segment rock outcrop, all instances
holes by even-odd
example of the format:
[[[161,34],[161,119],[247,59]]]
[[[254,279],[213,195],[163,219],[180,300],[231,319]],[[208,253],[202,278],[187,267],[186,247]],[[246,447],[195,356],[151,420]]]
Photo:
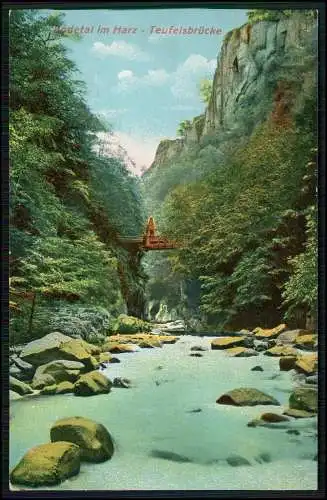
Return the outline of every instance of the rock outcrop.
[[[101,394],[105,394],[109,393],[112,385],[111,381],[98,371],[93,371],[88,373],[81,376],[77,381],[74,386],[74,392],[76,396],[91,396]]]

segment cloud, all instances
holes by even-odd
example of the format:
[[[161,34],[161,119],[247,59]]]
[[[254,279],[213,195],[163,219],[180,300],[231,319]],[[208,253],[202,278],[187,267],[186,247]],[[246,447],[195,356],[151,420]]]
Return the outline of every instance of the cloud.
[[[191,54],[183,63],[179,65],[175,71],[169,73],[163,68],[154,70],[150,69],[147,73],[141,76],[137,76],[130,70],[126,69],[119,72],[117,76],[118,80],[118,84],[113,90],[119,92],[133,91],[141,87],[170,85],[170,89],[175,98],[186,100],[196,99],[198,95],[198,87],[199,81],[203,78],[212,78],[216,65],[216,59],[210,60],[199,54]]]
[[[189,99],[196,97],[198,94],[197,86],[201,78],[211,78],[216,67],[216,60],[212,59],[210,60],[199,54],[191,54],[183,63],[178,66],[176,71],[174,74],[174,80],[171,86],[171,91],[176,98]]]
[[[130,60],[139,61],[148,61],[150,58],[148,54],[140,49],[137,45],[131,44],[126,42],[122,40],[123,41],[114,41],[110,44],[105,44],[101,42],[94,42],[91,51],[96,54],[103,57],[110,56],[115,56]]]
[[[144,75],[140,77],[136,76],[131,70],[124,70],[118,73],[117,77],[118,79],[118,84],[115,89],[119,92],[130,90],[144,86],[161,86],[168,82],[170,78],[169,74],[166,70],[162,69],[158,69],[156,70],[150,70]]]

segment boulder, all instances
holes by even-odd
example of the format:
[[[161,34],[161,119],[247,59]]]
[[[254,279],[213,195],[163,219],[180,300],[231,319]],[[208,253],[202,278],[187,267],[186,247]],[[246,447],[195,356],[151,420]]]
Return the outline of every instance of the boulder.
[[[132,386],[132,382],[128,379],[127,378],[116,377],[113,381],[113,387],[122,388],[129,388]]]
[[[195,353],[190,353],[190,356],[193,357],[203,357],[203,356],[202,354],[198,352],[193,352]]]
[[[153,340],[149,341],[143,340],[138,343],[139,347],[143,348],[147,348],[162,347],[162,344],[157,340]]]
[[[180,337],[169,335],[159,335],[158,337],[158,341],[163,344],[175,344],[179,338]]]
[[[279,405],[280,403],[273,397],[253,388],[238,388],[224,394],[218,398],[216,402],[219,404],[225,404],[237,406],[243,406],[266,405]]]
[[[10,375],[19,380],[25,382],[30,382],[32,377],[25,372],[20,369],[15,365],[14,364],[9,367],[9,375]]]
[[[291,409],[304,410],[309,412],[316,413],[318,405],[318,393],[316,388],[304,386],[300,386],[295,389],[291,394],[289,398],[289,406]]]
[[[295,342],[295,347],[305,350],[314,350],[317,348],[315,347],[317,340],[317,335],[313,334],[309,334],[307,335],[303,335],[296,337]]]
[[[214,339],[211,343],[211,349],[215,350],[215,349],[219,350],[226,349],[237,346],[244,346],[244,343],[245,337],[221,337]]]
[[[103,462],[110,459],[114,452],[114,442],[109,432],[102,424],[86,418],[80,417],[71,417],[58,420],[50,429],[51,442],[57,442],[66,441],[79,446],[81,459],[89,462]]]
[[[275,346],[265,351],[264,354],[270,356],[297,356],[297,350],[290,346]]]
[[[72,382],[66,381],[62,381],[64,382],[59,383],[56,388],[56,394],[63,394],[70,393],[74,392],[74,385]]]
[[[118,353],[116,354],[122,353],[133,352],[137,351],[135,345],[131,344],[118,343],[112,342],[108,342],[103,345],[103,351],[113,353]]]
[[[272,461],[271,457],[268,453],[262,452],[264,453],[260,453],[255,459],[258,463],[268,463]]]
[[[131,334],[139,332],[150,332],[152,325],[147,322],[135,317],[123,314],[118,317],[113,327],[113,332]]]
[[[34,366],[38,366],[49,362],[55,359],[60,359],[57,354],[61,344],[64,342],[67,342],[71,340],[71,338],[59,332],[53,332],[39,339],[33,341],[27,344],[23,349],[20,354],[20,358],[24,361],[28,362]]]
[[[43,374],[32,380],[31,387],[36,390],[39,390],[44,388],[45,387],[50,386],[55,384],[56,382],[53,376],[49,374]]]
[[[285,324],[281,324],[275,327],[276,328],[268,329],[257,328],[254,330],[255,338],[258,339],[262,339],[266,340],[278,337],[280,333],[281,333],[286,330],[286,326]]]
[[[43,365],[55,360],[68,360],[80,362],[84,364],[86,368],[91,370],[97,368],[97,363],[91,354],[92,349],[91,345],[80,339],[72,339],[69,337],[58,332],[53,332],[41,338],[31,342],[25,346],[20,355],[21,359],[35,366]],[[94,345],[95,352],[100,352],[99,348]]]
[[[9,379],[9,388],[13,391],[17,393],[22,396],[33,393],[33,391],[31,387],[25,383],[19,380],[12,376],[10,376]]]
[[[230,356],[235,357],[249,357],[258,355],[258,354],[254,349],[250,349],[245,347],[235,347],[231,348],[226,350],[228,351],[226,351]]]
[[[316,414],[303,410],[301,410],[292,408],[288,408],[283,411],[284,416],[285,415],[287,415],[294,418],[308,418],[316,416],[314,415]]]
[[[234,466],[238,466],[251,465],[251,463],[245,458],[241,456],[237,455],[231,455],[233,456],[229,456],[226,460],[229,465]]]
[[[112,362],[113,357],[111,355],[109,352],[101,352],[98,357],[99,364],[100,363],[107,363]]]
[[[177,320],[177,321],[156,325],[157,326],[160,333],[169,334],[169,333],[173,334],[184,333],[186,332],[186,325],[184,321],[182,320]]]
[[[93,371],[88,373],[81,376],[75,383],[74,388],[74,392],[76,396],[91,396],[101,394],[105,394],[109,393],[112,385],[111,381],[107,378],[101,373],[97,371]]]
[[[81,371],[85,371],[85,365],[81,362],[65,360],[57,360],[38,367],[33,378],[33,383],[37,383],[38,379],[44,375],[48,374],[52,376],[57,384],[58,383],[66,380],[67,381],[75,382],[80,375]]]
[[[81,452],[79,446],[71,442],[59,441],[58,442],[45,444],[37,446],[29,450],[23,457],[14,469],[10,472],[10,480],[12,484],[17,484],[35,487],[40,486],[55,485],[72,476],[78,474],[80,467],[80,456]]]
[[[15,354],[12,358],[14,364],[22,371],[28,376],[32,378],[34,374],[35,370],[35,367],[29,363],[26,362],[21,359],[16,355]]]
[[[277,423],[286,422],[290,420],[287,416],[282,415],[274,413],[264,413],[258,418],[251,421],[247,424],[248,427],[265,426],[267,426],[267,424],[273,424]]]
[[[57,385],[56,384],[52,384],[54,385],[47,386],[42,389],[41,389],[40,393],[43,395],[51,395],[56,394],[57,389]]]
[[[250,335],[254,334],[249,330],[247,329],[241,329],[238,333],[245,336]]]
[[[312,375],[316,373],[318,366],[318,358],[316,353],[312,353],[314,354],[306,354],[298,357],[295,363],[295,370],[300,373],[302,373],[306,375]]]
[[[295,368],[295,365],[297,358],[296,356],[281,356],[279,360],[279,367],[281,371],[289,371]]]
[[[117,358],[116,357],[112,357],[110,360],[110,363],[119,363],[122,361]]]
[[[263,372],[264,370],[261,366],[258,365],[254,366],[252,369],[251,367],[251,371],[258,371]]]
[[[276,342],[277,345],[285,345],[294,344],[296,338],[308,332],[307,330],[295,329],[297,330],[287,330],[278,335]]]

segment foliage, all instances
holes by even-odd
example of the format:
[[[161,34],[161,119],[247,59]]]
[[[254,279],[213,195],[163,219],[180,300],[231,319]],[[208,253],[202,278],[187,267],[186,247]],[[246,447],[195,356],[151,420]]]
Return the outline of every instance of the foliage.
[[[177,135],[182,137],[185,136],[186,132],[192,128],[192,124],[190,120],[185,120],[180,123],[177,131]]]
[[[35,319],[39,308],[50,311],[54,300],[77,302],[83,306],[104,306],[111,314],[119,314],[124,309],[119,268],[121,258],[125,263],[126,273],[130,274],[130,283],[144,279],[135,267],[130,268],[129,260],[118,241],[118,233],[140,231],[143,216],[137,181],[129,174],[123,161],[117,158],[108,159],[94,151],[98,132],[106,130],[100,120],[90,112],[85,101],[86,89],[84,83],[79,80],[77,67],[67,56],[67,49],[64,43],[65,32],[53,29],[63,25],[64,17],[60,14],[43,15],[39,10],[12,10],[10,18],[10,138],[10,224],[11,275],[24,280],[20,285],[20,292],[32,291],[37,293]],[[30,308],[27,304],[18,309],[12,299],[11,330],[25,341],[38,330],[37,321],[33,325],[34,333],[28,332]]]
[[[200,97],[203,103],[207,104],[209,103],[212,92],[213,86],[213,80],[205,79],[204,79],[200,81],[199,88]]]

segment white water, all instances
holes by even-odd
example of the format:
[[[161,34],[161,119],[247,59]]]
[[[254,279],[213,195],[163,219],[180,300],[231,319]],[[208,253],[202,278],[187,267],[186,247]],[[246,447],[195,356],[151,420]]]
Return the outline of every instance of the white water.
[[[191,345],[209,345],[211,339],[183,336],[176,344],[117,355],[121,360],[121,364],[111,364],[104,373],[111,379],[118,376],[130,378],[136,386],[130,389],[113,388],[110,394],[84,398],[71,395],[33,397],[11,402],[10,443],[10,468],[14,467],[30,447],[50,441],[50,427],[57,419],[72,416],[81,416],[93,419],[105,425],[115,440],[116,446],[115,453],[111,460],[100,464],[82,464],[80,473],[58,486],[45,489],[66,490],[254,490],[317,490],[317,462],[313,460],[317,450],[316,431],[316,418],[293,420],[284,428],[247,428],[248,421],[267,411],[281,413],[283,408],[276,406],[236,407],[216,404],[216,399],[226,391],[239,387],[254,387],[275,397],[286,408],[290,392],[295,385],[291,372],[280,372],[277,358],[260,355],[248,358],[231,358],[222,351],[210,350],[203,352],[201,358],[189,356]],[[187,457],[193,462],[183,463],[152,457],[151,450],[170,451]],[[234,453],[249,460],[252,465],[235,467],[229,466],[225,459]],[[270,453],[271,463],[258,463],[255,459],[260,453]],[[287,434],[287,428],[300,429],[300,435]],[[264,368],[263,372],[251,371],[252,367],[259,364]],[[201,413],[187,413],[201,407]]]

